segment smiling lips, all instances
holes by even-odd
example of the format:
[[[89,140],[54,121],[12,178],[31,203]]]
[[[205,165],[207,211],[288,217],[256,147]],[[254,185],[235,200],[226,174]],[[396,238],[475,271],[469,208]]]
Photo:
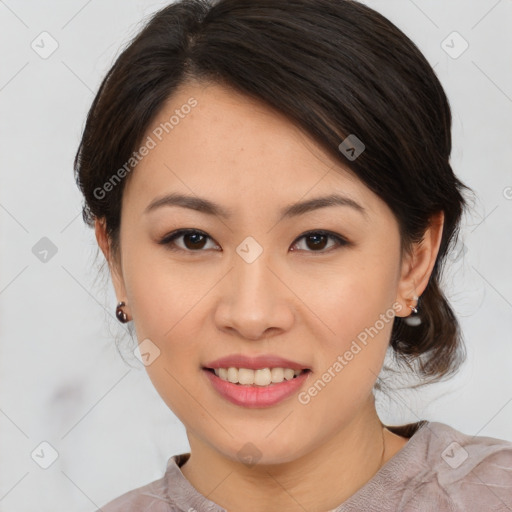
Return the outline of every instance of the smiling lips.
[[[310,368],[300,363],[272,355],[263,355],[251,358],[240,354],[236,354],[218,359],[203,366],[203,370],[210,382],[219,394],[232,403],[247,407],[265,407],[276,404],[296,392],[303,384],[311,372]]]
[[[301,364],[301,363],[280,357],[276,355],[262,355],[251,357],[240,354],[233,354],[215,360],[205,364],[202,368],[207,368],[214,369],[234,367],[235,368],[259,369],[270,368],[289,368],[295,370],[312,369],[307,365]]]

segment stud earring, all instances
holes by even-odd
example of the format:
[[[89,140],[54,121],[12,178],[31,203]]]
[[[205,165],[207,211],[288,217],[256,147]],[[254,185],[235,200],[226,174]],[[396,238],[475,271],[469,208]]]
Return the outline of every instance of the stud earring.
[[[127,314],[124,312],[122,308],[126,305],[125,302],[120,302],[117,304],[116,311],[116,316],[118,320],[122,323],[126,323],[129,321],[128,318]]]
[[[418,309],[419,297],[415,295],[413,299],[416,303],[416,305],[411,305],[407,306],[411,309],[411,315],[405,318],[404,319],[405,323],[410,326],[417,326],[421,324],[421,319],[418,315]]]

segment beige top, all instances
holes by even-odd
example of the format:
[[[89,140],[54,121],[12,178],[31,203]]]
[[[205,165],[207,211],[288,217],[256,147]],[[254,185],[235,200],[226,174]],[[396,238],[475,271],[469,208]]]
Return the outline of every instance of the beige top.
[[[423,420],[419,422],[401,426],[386,426],[393,432],[410,439],[393,457],[388,460],[372,478],[352,496],[331,512],[512,512],[512,442],[483,436],[477,437],[464,434],[445,424]],[[226,510],[199,493],[184,476],[180,469],[189,457],[189,452],[170,457],[164,476],[160,479],[128,492],[108,503],[97,512],[226,512]]]

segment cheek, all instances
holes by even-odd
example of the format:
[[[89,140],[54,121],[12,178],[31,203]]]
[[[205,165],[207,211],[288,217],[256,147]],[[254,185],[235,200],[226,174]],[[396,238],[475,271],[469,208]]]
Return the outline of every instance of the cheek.
[[[380,371],[387,349],[394,321],[396,311],[393,307],[396,295],[395,271],[393,253],[381,254],[376,250],[366,253],[378,255],[368,257],[361,253],[352,258],[346,260],[346,264],[322,279],[318,274],[316,282],[323,283],[323,286],[305,289],[305,302],[319,320],[317,324],[322,331],[317,338],[321,381],[320,386],[328,382],[324,398],[330,400],[329,396],[338,404],[347,404],[356,399],[354,393],[369,393]],[[352,390],[350,396],[347,395],[347,390]]]
[[[153,386],[163,401],[178,419],[188,428],[196,429],[202,424],[204,428],[211,427],[212,412],[207,404],[203,403],[204,390],[201,386],[197,371],[187,368],[185,364],[186,359],[182,359],[177,354],[173,363],[168,358],[169,353],[163,354],[150,365],[145,368]]]
[[[317,340],[317,367],[314,376],[299,397],[300,403],[304,405],[310,417],[322,418],[325,423],[323,428],[336,429],[340,419],[353,417],[360,408],[367,404],[372,395],[373,388],[380,372],[385,357],[394,320],[395,311],[391,308],[382,308],[380,303],[375,299],[366,303],[361,302],[353,307],[353,302],[349,301],[346,309],[334,311],[330,321],[330,326],[336,333]],[[325,409],[340,411],[338,416],[331,414],[325,416]],[[345,295],[339,299],[344,304]]]
[[[332,337],[345,343],[354,339],[364,340],[364,333],[371,331],[374,336],[384,336],[390,333],[385,327],[391,323],[394,317],[393,296],[389,287],[375,279],[363,281],[347,283],[335,290],[330,290],[328,304],[323,306],[325,322],[333,332]]]
[[[154,260],[151,264],[136,265],[136,259],[130,260],[131,265],[126,265],[127,283],[127,293],[133,315],[136,319],[135,328],[138,342],[148,339],[158,348],[153,348],[158,355],[145,369],[156,390],[170,409],[183,420],[183,416],[190,407],[191,396],[200,396],[200,383],[198,378],[200,372],[198,356],[201,352],[201,342],[205,336],[200,331],[202,323],[196,316],[201,313],[201,304],[197,303],[207,292],[211,286],[207,280],[201,280],[180,271],[176,267],[162,264],[163,257],[158,261]]]
[[[215,275],[210,275],[207,270],[200,270],[192,264],[182,265],[165,256],[165,252],[160,248],[149,247],[138,249],[126,254],[125,269],[125,276],[127,295],[133,317],[137,319],[136,324],[137,332],[144,337],[154,337],[161,340],[171,338],[194,316],[196,306],[202,297],[206,295],[211,287],[218,279]]]
[[[323,323],[328,338],[345,342],[357,336],[361,331],[374,325],[384,313],[389,317],[393,312],[392,306],[396,298],[396,261],[391,253],[380,253],[374,248],[369,248],[364,251],[355,251],[331,268],[322,268],[309,270],[307,279],[299,280],[296,289],[313,314]]]

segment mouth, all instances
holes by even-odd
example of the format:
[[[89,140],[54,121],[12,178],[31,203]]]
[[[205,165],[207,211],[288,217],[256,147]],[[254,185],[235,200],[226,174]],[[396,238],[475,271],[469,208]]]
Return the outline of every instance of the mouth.
[[[295,369],[279,367],[271,368],[271,367],[252,369],[231,367],[227,368],[217,368],[201,367],[208,382],[219,396],[231,403],[246,408],[264,408],[278,405],[298,392],[307,382],[312,372],[310,369]]]
[[[240,386],[247,386],[270,387],[278,385],[284,382],[296,379],[304,374],[312,372],[308,368],[300,369],[296,369],[279,367],[254,369],[229,367],[230,368],[211,368],[203,367],[204,370],[213,374],[223,381]]]

